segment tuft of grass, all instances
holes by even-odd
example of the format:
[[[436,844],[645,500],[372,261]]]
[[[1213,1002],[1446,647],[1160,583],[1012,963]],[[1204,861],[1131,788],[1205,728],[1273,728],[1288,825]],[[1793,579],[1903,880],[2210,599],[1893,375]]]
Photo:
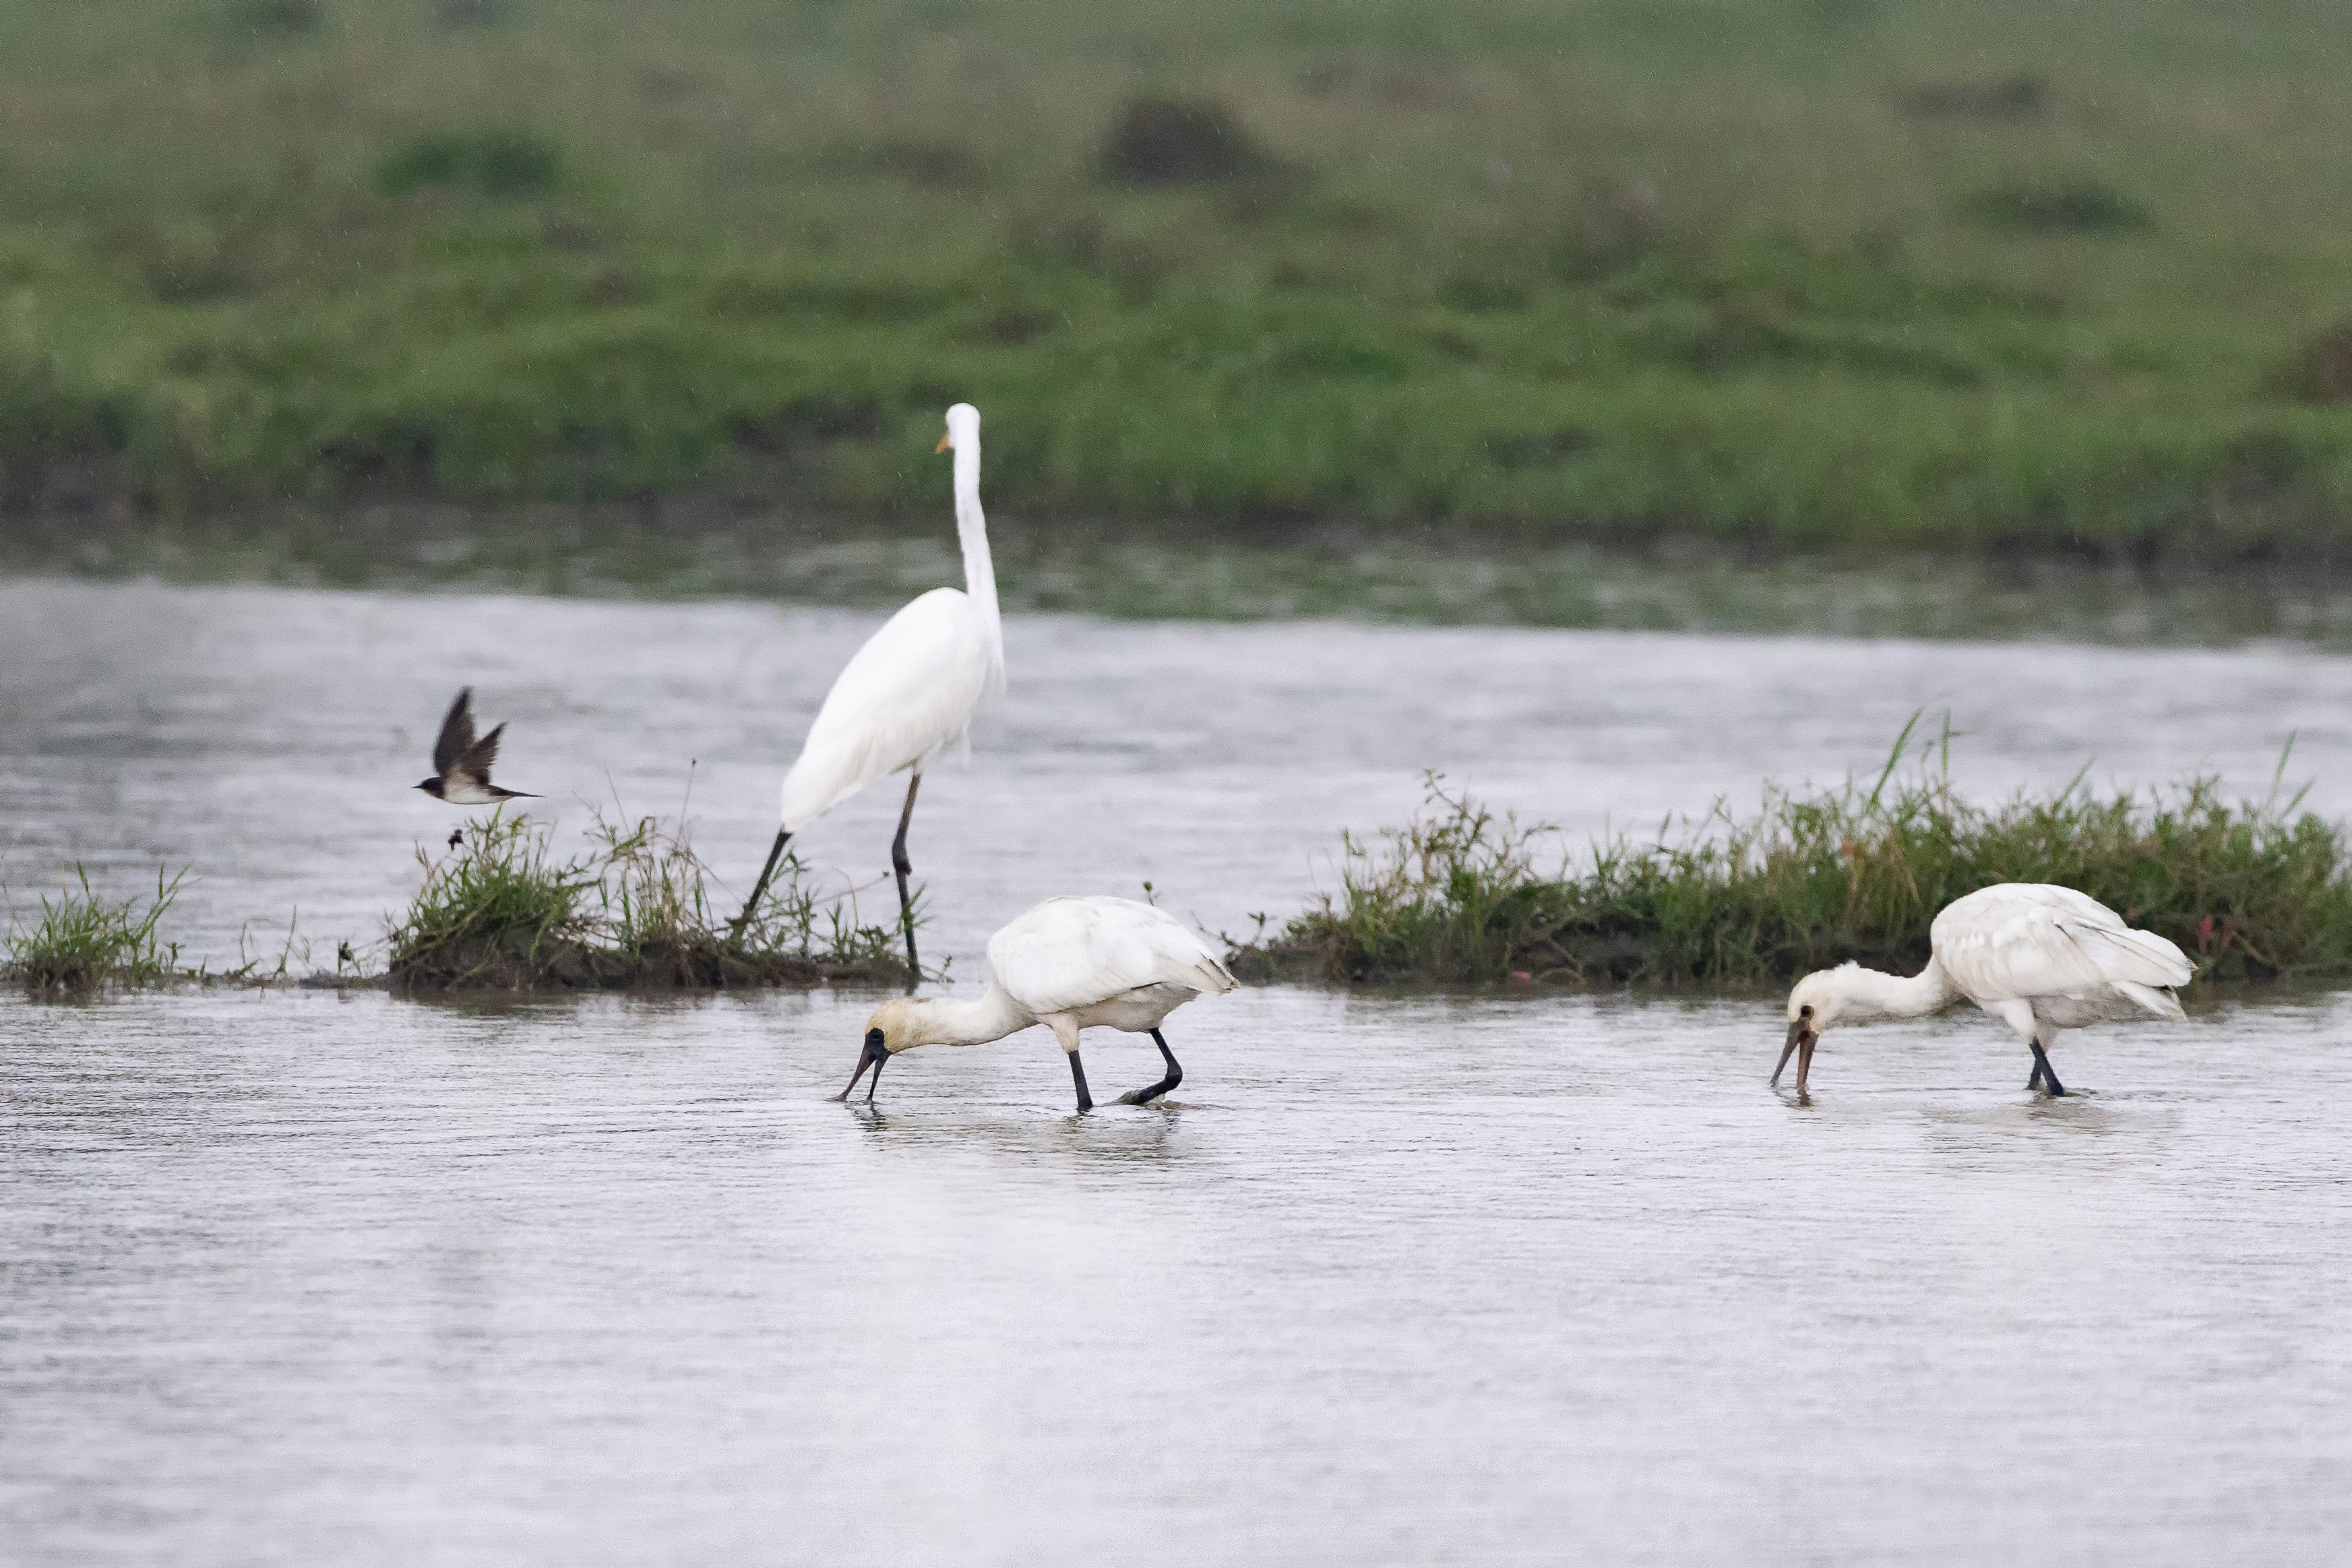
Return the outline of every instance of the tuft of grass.
[[[2318,406],[2332,407],[2352,402],[2352,319],[2336,322],[2305,340],[2294,353],[2273,368],[2267,382],[2271,389],[2278,394]]]
[[[1753,818],[1723,808],[1653,843],[1607,842],[1583,865],[1540,872],[1534,846],[1542,831],[1494,813],[1433,776],[1425,812],[1370,842],[1344,839],[1341,891],[1235,955],[1260,977],[1307,967],[1341,982],[1480,983],[1514,977],[1575,987],[1727,988],[1771,986],[1849,959],[1907,974],[1927,959],[1929,922],[1951,900],[1996,882],[2051,882],[2079,889],[2182,946],[2207,982],[2352,975],[2352,872],[2340,830],[2290,800],[2228,803],[2211,780],[2104,797],[2081,786],[1980,807],[1956,795],[1948,777],[1948,729],[1929,764],[1899,778],[1910,727],[1874,781],[1805,795],[1771,788]]]
[[[1895,103],[1910,118],[1994,123],[2040,120],[2049,113],[2053,95],[2045,79],[2038,75],[2021,73],[1983,79],[1949,81],[1920,85],[1897,94]]]
[[[494,126],[476,130],[438,131],[421,135],[404,144],[377,165],[375,187],[386,196],[405,196],[434,186],[459,190],[499,202],[544,196],[556,185],[562,166],[561,151],[550,140],[524,127]]]
[[[2154,216],[2142,202],[2101,180],[2078,179],[2056,182],[2003,184],[1976,193],[1966,205],[1971,215],[1990,228],[2025,234],[2137,234],[2154,229]]]
[[[93,893],[84,866],[75,864],[72,882],[55,900],[43,896],[38,918],[27,925],[12,919],[7,963],[0,971],[35,993],[71,996],[91,994],[111,984],[135,984],[151,981],[178,972],[178,945],[163,943],[157,928],[177,895],[185,871],[167,879],[159,868],[155,893],[114,903]]]
[[[389,972],[397,983],[453,986],[473,982],[494,987],[522,987],[536,976],[556,977],[582,984],[593,983],[585,947],[596,926],[587,904],[596,883],[593,866],[579,859],[558,860],[548,831],[523,815],[508,816],[502,810],[468,829],[456,853],[444,862],[425,861],[425,879],[405,913],[388,925]]]
[[[1105,178],[1118,183],[1147,188],[1234,180],[1272,162],[1226,106],[1216,101],[1147,95],[1128,101],[1108,137],[1100,168]]]
[[[268,41],[308,37],[320,31],[326,16],[320,0],[230,0],[221,12],[224,27],[231,36]]]
[[[709,869],[693,850],[686,831],[654,817],[593,821],[587,852],[566,858],[556,853],[549,827],[501,811],[469,829],[454,853],[437,862],[419,853],[426,876],[407,909],[387,922],[390,978],[403,989],[664,988],[812,985],[825,981],[901,983],[907,970],[893,956],[897,926],[860,926],[843,899],[824,899],[804,886],[796,856],[780,866],[774,892],[744,930],[731,930],[709,889]]]

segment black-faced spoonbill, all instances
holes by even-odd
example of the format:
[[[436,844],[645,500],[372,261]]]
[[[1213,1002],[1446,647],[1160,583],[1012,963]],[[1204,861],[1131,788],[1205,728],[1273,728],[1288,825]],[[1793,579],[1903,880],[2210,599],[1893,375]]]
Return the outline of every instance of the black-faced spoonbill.
[[[1931,957],[1918,976],[1904,978],[1849,964],[1805,976],[1787,998],[1788,1035],[1772,1082],[1776,1086],[1792,1051],[1798,1053],[1797,1092],[1805,1093],[1811,1060],[1819,1037],[1831,1027],[1925,1016],[1965,998],[2001,1019],[2031,1045],[2034,1064],[2027,1087],[2065,1094],[2045,1051],[2062,1030],[2148,1015],[2178,1022],[2186,1015],[2169,988],[2189,983],[2195,968],[2175,944],[2153,933],[2128,927],[2116,913],[2078,891],[2047,883],[2004,883],[1982,889],[1947,904],[1930,925]]]
[[[1183,1075],[1159,1027],[1171,1010],[1200,995],[1229,992],[1237,985],[1220,956],[1202,938],[1152,904],[1110,896],[1065,897],[1045,900],[1002,927],[986,945],[992,977],[985,994],[974,1000],[898,998],[885,1003],[871,1015],[856,1073],[838,1099],[845,1101],[870,1065],[873,1074],[866,1099],[872,1102],[883,1065],[896,1053],[926,1044],[968,1045],[990,1042],[1040,1022],[1049,1028],[1067,1057],[1081,1113],[1094,1106],[1079,1054],[1080,1030],[1096,1026],[1150,1034],[1164,1061],[1167,1073],[1160,1082],[1121,1096],[1122,1103],[1144,1104],[1177,1088]]]
[[[954,502],[966,578],[966,589],[936,588],[908,602],[866,641],[836,677],[782,788],[781,827],[751,897],[732,925],[739,930],[751,920],[792,835],[878,778],[906,770],[910,778],[892,851],[909,968],[919,978],[910,899],[907,835],[922,775],[932,764],[966,746],[975,709],[1004,688],[1004,659],[995,583],[979,491],[980,415],[971,404],[950,407],[939,451],[952,450]]]

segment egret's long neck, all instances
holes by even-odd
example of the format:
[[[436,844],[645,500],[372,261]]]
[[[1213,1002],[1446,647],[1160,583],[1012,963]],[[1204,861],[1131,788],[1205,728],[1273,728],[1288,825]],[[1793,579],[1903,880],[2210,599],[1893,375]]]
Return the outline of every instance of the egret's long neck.
[[[992,1041],[1036,1022],[1033,1015],[1011,998],[992,978],[987,991],[981,998],[967,1001],[937,998],[919,1000],[907,1004],[915,1022],[910,1033],[917,1044],[973,1045]]]
[[[1859,1022],[1876,1018],[1913,1018],[1937,1011],[1957,1000],[1959,993],[1939,963],[1932,957],[1917,976],[1906,977],[1861,967],[1835,970],[1846,1005],[1843,1010],[1846,1020]]]
[[[966,574],[966,591],[971,601],[982,613],[992,652],[991,689],[1001,690],[1005,677],[1003,642],[995,580],[979,486],[981,455],[976,430],[968,438],[958,442],[953,452],[953,491],[960,539]]]

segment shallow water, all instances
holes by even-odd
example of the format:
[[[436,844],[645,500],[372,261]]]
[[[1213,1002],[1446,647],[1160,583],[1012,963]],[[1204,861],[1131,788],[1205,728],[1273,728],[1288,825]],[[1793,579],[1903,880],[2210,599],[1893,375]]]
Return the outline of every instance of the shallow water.
[[[1830,1042],[1809,1109],[1763,1088],[1778,1035],[1765,1008],[1557,1000],[1370,1001],[1273,989],[1192,1007],[1171,1021],[1190,1074],[1174,1107],[1067,1115],[1067,1074],[1043,1037],[893,1062],[874,1113],[823,1100],[848,1071],[863,1002],[824,997],[461,1009],[311,994],[154,997],[93,1009],[0,1005],[5,1082],[4,1517],[19,1563],[1647,1563],[2336,1562],[2352,1519],[2352,1333],[2343,1313],[2352,1188],[2337,1110],[2352,1089],[2342,1002],[2200,1017],[2184,1030],[2124,1030],[2064,1053],[2081,1097],[2038,1104],[2021,1092],[2026,1059],[1984,1020],[1963,1018]],[[1149,1051],[1122,1037],[1089,1048],[1098,1086],[1146,1082]]]
[[[2061,1042],[2069,1102],[2026,1096],[2024,1054],[1973,1015],[1830,1039],[1807,1107],[1763,1086],[1781,1033],[1769,1004],[1496,998],[1380,998],[1274,988],[1196,1004],[1171,1019],[1188,1077],[1172,1107],[1068,1115],[1068,1075],[1042,1035],[894,1061],[873,1113],[833,1104],[871,998],[824,995],[431,1007],[370,994],[173,992],[72,1008],[0,1002],[0,1556],[30,1563],[405,1563],[2331,1562],[2352,1521],[2351,1166],[2340,1131],[2352,998],[2216,1005],[2180,1028],[2117,1028]],[[2352,809],[2352,662],[2284,648],[2191,653],[1294,625],[1202,627],[1023,617],[1007,626],[1014,690],[964,770],[925,785],[914,855],[937,900],[929,948],[969,988],[986,931],[1044,893],[1137,889],[1218,925],[1297,907],[1337,830],[1397,821],[1427,766],[1581,833],[1874,765],[1914,707],[1951,707],[1958,777],[1974,790],[2211,770],[2261,794],[2287,733],[2321,810]],[[74,854],[121,892],[162,862],[193,868],[175,933],[216,963],[297,907],[320,959],[402,898],[455,813],[407,790],[448,693],[470,679],[486,716],[514,720],[499,777],[549,793],[568,835],[609,786],[643,810],[673,807],[690,758],[700,844],[731,873],[757,869],[780,766],[869,616],[771,609],[0,583],[0,812],[18,903]],[[874,790],[808,835],[815,862],[871,880],[898,803]],[[1114,1035],[1087,1049],[1097,1092],[1156,1077],[1149,1046]]]

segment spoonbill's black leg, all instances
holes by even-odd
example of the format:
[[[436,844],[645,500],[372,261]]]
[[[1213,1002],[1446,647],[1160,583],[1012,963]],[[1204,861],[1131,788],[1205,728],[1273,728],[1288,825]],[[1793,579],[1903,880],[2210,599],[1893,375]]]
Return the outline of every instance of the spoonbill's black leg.
[[[791,835],[788,831],[779,831],[754,888],[742,911],[730,924],[730,930],[739,935],[751,918],[768,885]]]
[[[1077,1112],[1084,1113],[1090,1111],[1094,1106],[1078,1052],[1073,1050],[1067,1053],[1076,1090]]]
[[[1181,1069],[1159,1030],[1154,1028],[1150,1034],[1166,1062],[1167,1071],[1165,1077],[1154,1085],[1128,1092],[1120,1097],[1121,1103],[1139,1105],[1145,1104],[1171,1092],[1181,1084],[1183,1076]]]
[[[2032,1047],[2037,1065],[2037,1071],[2046,1082],[2048,1092],[2053,1096],[2063,1096],[2067,1093],[2049,1062],[2042,1044],[2037,1040]]]
[[[2035,1064],[2031,1074],[2027,1087],[2030,1092],[2040,1089],[2043,1077],[2043,1058],[2041,1047],[2037,1044],[2033,1047],[2035,1058]]]
[[[900,821],[892,848],[892,862],[901,902],[902,920],[909,970],[908,991],[913,991],[920,977],[917,951],[909,888],[911,867],[907,850],[907,837],[921,775],[917,773],[911,776]]]

